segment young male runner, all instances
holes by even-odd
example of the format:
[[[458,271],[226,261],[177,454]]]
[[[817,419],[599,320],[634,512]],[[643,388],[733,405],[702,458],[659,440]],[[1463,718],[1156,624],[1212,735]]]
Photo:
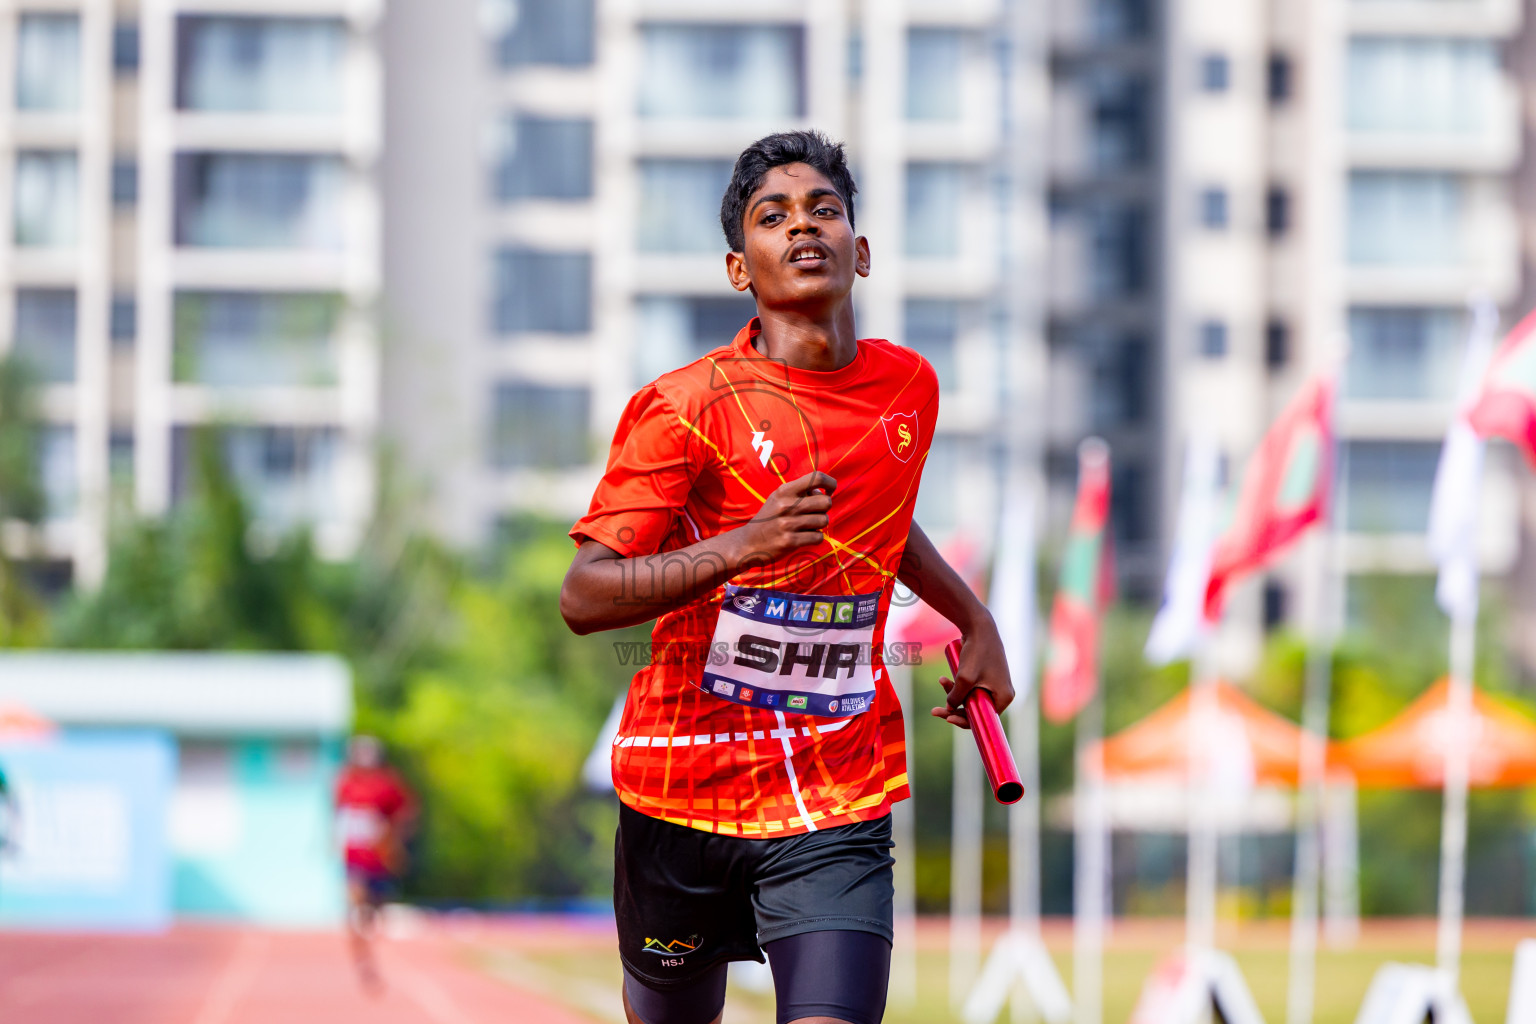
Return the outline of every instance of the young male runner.
[[[415,799],[401,779],[385,762],[383,745],[373,736],[355,735],[348,746],[348,760],[338,779],[336,789],[337,828],[346,870],[348,907],[347,926],[354,962],[363,986],[375,990],[381,984],[371,943],[379,906],[390,896],[405,865],[404,841],[415,817]]]
[[[767,958],[774,973],[778,1021],[876,1023],[884,1012],[892,934],[891,803],[908,796],[902,714],[879,653],[893,585],[899,578],[961,629],[965,640],[961,670],[937,716],[964,727],[958,707],[974,686],[986,687],[1002,709],[1014,696],[1000,640],[987,612],[910,517],[938,411],[935,371],[913,350],[856,338],[851,293],[855,278],[871,271],[868,240],[854,235],[854,185],[841,148],[814,132],[792,132],[763,138],[741,153],[721,206],[729,281],[755,297],[758,315],[728,344],[644,387],[624,411],[591,510],[570,531],[580,546],[562,589],[562,614],[578,634],[655,620],[652,661],[632,681],[613,753],[614,782],[621,801],[614,884],[626,1012],[632,1024],[708,1024],[722,1015],[728,961]]]

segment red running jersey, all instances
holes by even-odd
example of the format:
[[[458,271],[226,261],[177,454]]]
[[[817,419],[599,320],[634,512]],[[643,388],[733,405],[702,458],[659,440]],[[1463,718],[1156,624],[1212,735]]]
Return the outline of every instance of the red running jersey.
[[[345,767],[338,780],[336,791],[337,824],[346,866],[374,872],[394,871],[390,855],[391,827],[414,810],[414,801],[409,791],[394,772],[387,768]]]
[[[751,344],[760,327],[754,318],[730,344],[659,378],[632,397],[618,425],[604,476],[572,537],[597,541],[627,557],[673,551],[744,524],[779,485],[819,469],[838,481],[825,540],[776,562],[743,571],[725,586],[658,618],[630,688],[613,752],[613,779],[621,800],[640,813],[711,832],[752,837],[781,836],[880,817],[909,792],[901,711],[882,658],[884,624],[938,412],[938,382],[932,367],[916,352],[879,340],[861,340],[853,362],[831,373],[799,370],[760,355]],[[691,569],[682,555],[662,570],[679,578]],[[636,579],[635,593],[646,593],[660,581]]]

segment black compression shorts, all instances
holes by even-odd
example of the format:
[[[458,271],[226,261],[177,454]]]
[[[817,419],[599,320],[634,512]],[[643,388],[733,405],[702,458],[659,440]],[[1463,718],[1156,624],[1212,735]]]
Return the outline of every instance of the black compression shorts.
[[[881,935],[860,931],[805,932],[764,944],[774,979],[777,1024],[784,1024],[810,1017],[827,1017],[852,1024],[881,1024],[886,1000],[891,946]],[[644,1024],[709,1024],[721,1013],[725,1000],[728,964],[721,961],[689,982],[664,989],[651,988],[625,970],[625,992],[632,1010]]]

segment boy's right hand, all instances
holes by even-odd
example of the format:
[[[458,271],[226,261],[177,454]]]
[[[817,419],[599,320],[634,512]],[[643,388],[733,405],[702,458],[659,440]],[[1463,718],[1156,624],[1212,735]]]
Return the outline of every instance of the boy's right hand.
[[[742,546],[739,562],[749,564],[772,561],[798,548],[819,544],[823,541],[837,481],[826,473],[814,471],[795,480],[786,482],[771,493],[756,516],[737,531]]]

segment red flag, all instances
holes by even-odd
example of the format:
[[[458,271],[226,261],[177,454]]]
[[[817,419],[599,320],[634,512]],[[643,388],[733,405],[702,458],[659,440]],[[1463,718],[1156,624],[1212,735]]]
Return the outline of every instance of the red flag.
[[[1205,617],[1212,622],[1220,617],[1225,588],[1232,582],[1267,565],[1308,528],[1324,516],[1328,503],[1333,461],[1333,380],[1321,375],[1308,382],[1272,426],[1249,465],[1232,522],[1214,549],[1205,602]]]
[[[1042,678],[1042,711],[1051,722],[1062,723],[1074,717],[1092,698],[1097,689],[1099,616],[1107,596],[1104,577],[1105,531],[1110,505],[1110,467],[1108,446],[1092,438],[1079,449],[1079,479],[1076,503],[1051,618],[1047,661]]]
[[[1513,441],[1524,453],[1528,461],[1536,467],[1536,312],[1532,312],[1514,327],[1501,343],[1490,361],[1479,394],[1466,415],[1472,427],[1481,437],[1498,436]]]

